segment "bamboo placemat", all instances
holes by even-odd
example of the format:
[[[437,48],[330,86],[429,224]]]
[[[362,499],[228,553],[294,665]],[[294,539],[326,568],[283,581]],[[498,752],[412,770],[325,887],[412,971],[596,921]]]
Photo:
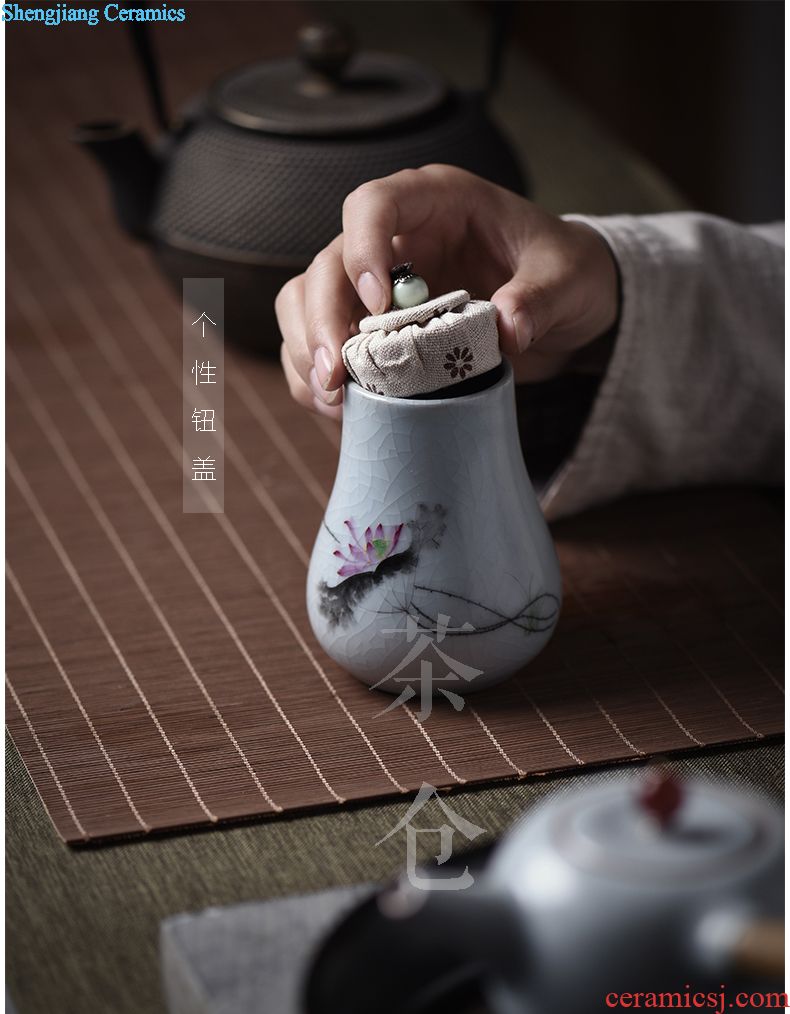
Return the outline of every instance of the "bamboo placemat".
[[[180,509],[181,309],[143,252],[118,235],[96,174],[67,140],[70,124],[115,106],[127,113],[138,88],[119,32],[69,31],[69,48],[49,34],[18,26],[8,47],[8,252],[7,715],[11,731],[60,836],[72,843],[324,806],[416,790],[423,781],[446,787],[767,736],[783,728],[781,516],[768,501],[750,492],[702,491],[633,500],[555,528],[567,595],[561,624],[550,647],[528,671],[500,688],[470,699],[461,714],[440,703],[422,726],[407,706],[378,717],[383,701],[325,658],[312,637],[304,610],[305,566],[334,474],[338,433],[292,404],[277,367],[226,351],[225,515],[184,515]],[[253,56],[227,24],[242,16],[233,4],[233,18],[212,22],[213,48],[191,47],[185,35],[166,39],[184,94],[212,75],[204,54],[221,52],[223,66]],[[208,30],[197,14],[194,31]]]

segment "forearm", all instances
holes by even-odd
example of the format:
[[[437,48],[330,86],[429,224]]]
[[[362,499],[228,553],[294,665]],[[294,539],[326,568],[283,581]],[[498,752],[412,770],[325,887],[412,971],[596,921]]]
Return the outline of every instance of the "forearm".
[[[618,261],[622,285],[622,312],[611,356],[575,446],[543,489],[543,507],[551,518],[566,515],[629,492],[711,482],[780,482],[783,464],[783,235],[764,227],[750,228],[695,213],[642,217],[581,218],[605,237]]]

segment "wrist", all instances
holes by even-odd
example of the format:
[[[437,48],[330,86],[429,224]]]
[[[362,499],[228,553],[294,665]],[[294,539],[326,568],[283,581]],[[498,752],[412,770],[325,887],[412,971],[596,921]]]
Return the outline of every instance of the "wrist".
[[[579,346],[587,345],[600,339],[613,337],[616,333],[621,307],[621,285],[619,268],[613,252],[603,235],[591,225],[584,221],[566,220],[566,227],[574,233],[574,242],[579,246],[579,258],[574,272],[577,289],[576,301],[579,313]]]

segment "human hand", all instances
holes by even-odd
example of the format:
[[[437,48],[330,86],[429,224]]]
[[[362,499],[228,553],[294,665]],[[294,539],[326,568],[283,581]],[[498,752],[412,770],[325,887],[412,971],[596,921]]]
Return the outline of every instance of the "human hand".
[[[390,267],[411,260],[434,296],[457,289],[468,289],[474,298],[490,298],[497,307],[501,350],[513,363],[517,381],[538,381],[559,374],[574,352],[612,328],[618,313],[617,274],[614,260],[603,238],[583,223],[566,222],[513,193],[456,167],[432,165],[416,170],[405,170],[361,186],[349,195],[343,205],[343,232],[316,256],[306,272],[290,280],[277,295],[275,307],[283,339],[281,359],[291,393],[301,405],[339,419],[346,371],[339,351],[365,315],[385,312],[391,305]]]

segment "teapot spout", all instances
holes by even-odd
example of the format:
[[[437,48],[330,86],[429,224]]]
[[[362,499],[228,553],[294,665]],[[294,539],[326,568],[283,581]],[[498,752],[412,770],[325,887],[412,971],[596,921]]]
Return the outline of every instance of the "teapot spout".
[[[90,122],[79,125],[73,135],[74,141],[89,152],[101,166],[107,178],[111,191],[114,209],[120,225],[134,238],[147,239],[160,175],[160,164],[139,131],[118,121],[111,120]]]

